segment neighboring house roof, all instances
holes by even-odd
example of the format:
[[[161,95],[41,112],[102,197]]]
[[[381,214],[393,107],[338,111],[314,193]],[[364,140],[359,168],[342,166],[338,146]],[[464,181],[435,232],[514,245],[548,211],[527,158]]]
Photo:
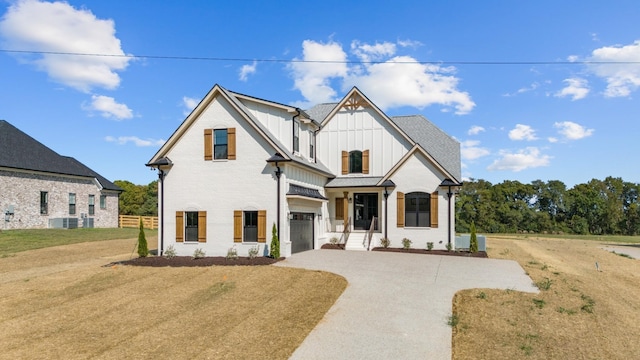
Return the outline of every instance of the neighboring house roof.
[[[460,143],[439,128],[422,115],[413,115],[411,116],[394,116],[390,119],[399,126],[411,139],[422,147],[429,154],[459,182],[461,178],[460,147]]]
[[[0,120],[0,167],[34,171],[66,175],[70,175],[94,178],[104,189],[118,191],[122,191],[122,189],[75,159],[70,157],[60,155],[4,120]]]

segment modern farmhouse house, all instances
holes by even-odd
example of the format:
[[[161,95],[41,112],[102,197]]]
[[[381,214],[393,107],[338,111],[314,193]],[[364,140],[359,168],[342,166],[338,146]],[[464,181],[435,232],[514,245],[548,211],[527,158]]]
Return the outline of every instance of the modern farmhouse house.
[[[1,229],[58,228],[99,227],[103,228],[118,227],[118,197],[122,189],[73,158],[60,155],[5,121],[0,119],[0,208],[2,219]]]
[[[321,104],[304,111],[298,108],[233,92],[216,84],[146,165],[158,169],[161,182],[159,203],[160,225],[159,247],[162,251],[171,245],[179,255],[192,255],[198,247],[211,256],[225,255],[234,246],[240,256],[246,256],[249,249],[258,245],[261,253],[268,253],[272,228],[276,224],[283,256],[320,247],[334,239],[346,244],[346,248],[364,250],[379,245],[382,238],[391,239],[391,246],[399,247],[403,238],[411,239],[413,247],[425,248],[430,241],[437,250],[454,244],[454,192],[461,179],[460,144],[421,115],[389,117],[355,87],[339,103]]]

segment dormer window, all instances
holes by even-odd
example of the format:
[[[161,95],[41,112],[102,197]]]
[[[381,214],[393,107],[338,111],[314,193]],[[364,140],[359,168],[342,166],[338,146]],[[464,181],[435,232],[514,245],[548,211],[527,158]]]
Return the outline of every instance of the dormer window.
[[[294,119],[293,128],[293,152],[299,152],[299,145],[300,141],[299,137],[300,127],[299,121],[295,120]]]

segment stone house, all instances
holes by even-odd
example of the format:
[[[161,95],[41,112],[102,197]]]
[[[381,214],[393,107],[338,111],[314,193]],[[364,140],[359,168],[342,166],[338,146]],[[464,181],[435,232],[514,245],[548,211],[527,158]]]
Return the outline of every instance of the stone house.
[[[60,228],[92,227],[109,228],[118,227],[118,198],[122,189],[73,158],[60,155],[18,129],[6,121],[0,119],[0,195],[1,229]]]

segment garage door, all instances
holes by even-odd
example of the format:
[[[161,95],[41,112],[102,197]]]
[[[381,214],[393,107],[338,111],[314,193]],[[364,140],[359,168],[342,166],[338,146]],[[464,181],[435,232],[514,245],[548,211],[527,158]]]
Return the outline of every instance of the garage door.
[[[290,237],[292,244],[292,253],[296,253],[313,249],[314,219],[314,213],[291,213],[290,222]]]

